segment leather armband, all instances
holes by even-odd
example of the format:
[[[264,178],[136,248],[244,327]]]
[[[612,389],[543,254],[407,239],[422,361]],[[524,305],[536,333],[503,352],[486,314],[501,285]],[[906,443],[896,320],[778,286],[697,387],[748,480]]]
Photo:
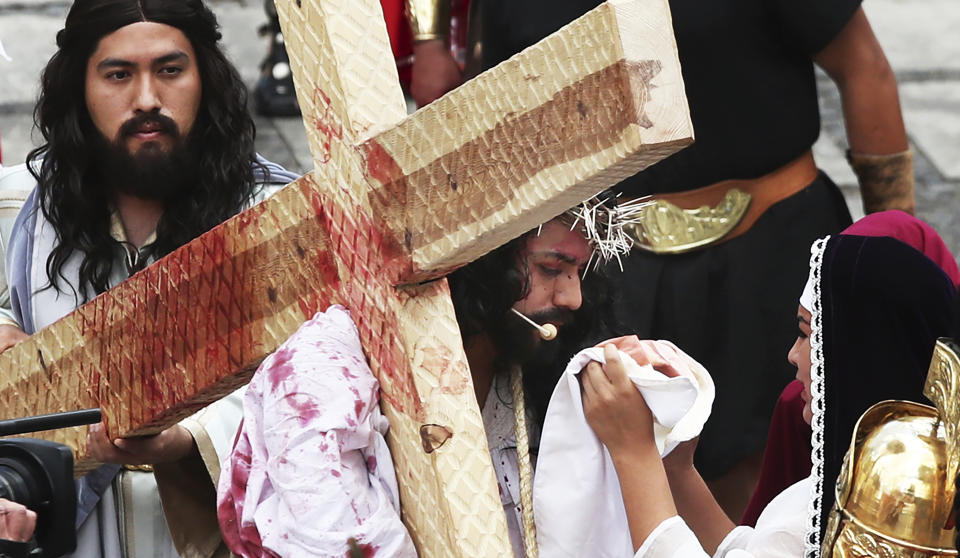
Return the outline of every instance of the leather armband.
[[[915,210],[913,159],[913,152],[909,150],[899,153],[880,155],[859,154],[848,151],[847,158],[859,181],[865,214],[891,209],[898,209],[913,214]]]
[[[409,21],[414,42],[433,40],[447,40],[450,32],[451,0],[406,0],[406,13]]]

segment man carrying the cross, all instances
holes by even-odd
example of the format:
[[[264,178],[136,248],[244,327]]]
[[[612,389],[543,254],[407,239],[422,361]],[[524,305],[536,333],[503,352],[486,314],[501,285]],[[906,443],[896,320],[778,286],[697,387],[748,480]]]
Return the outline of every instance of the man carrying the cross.
[[[0,325],[0,351],[40,330],[180,246],[254,203],[266,187],[283,185],[297,177],[254,154],[254,124],[246,109],[246,87],[219,47],[220,34],[214,14],[199,0],[76,0],[57,39],[58,50],[45,68],[35,117],[45,143],[28,155],[26,165],[8,168],[0,175],[0,188],[32,190],[15,224],[7,254],[7,271],[15,323]],[[228,449],[239,420],[239,398],[231,396],[154,437],[110,442],[100,425],[91,428],[88,444],[92,456],[107,464],[78,480],[78,556],[141,557],[191,556],[204,557],[225,555],[213,512],[213,485],[219,473],[219,450]],[[207,515],[190,512],[201,508]]]
[[[344,556],[351,537],[361,548],[392,556],[413,556],[413,548],[397,514],[396,480],[383,439],[387,426],[378,408],[378,384],[367,366],[347,311],[337,305],[313,318],[260,366],[244,399],[244,423],[231,456],[225,463],[218,491],[219,516],[224,537],[233,552],[243,556]],[[580,348],[608,337],[614,327],[606,321],[612,314],[606,278],[591,265],[600,252],[610,257],[609,240],[596,240],[597,234],[584,228],[586,212],[607,211],[596,200],[554,218],[452,274],[448,281],[485,429],[515,556],[525,556],[524,515],[532,522],[532,505],[524,494],[532,468],[530,453],[535,454],[546,405],[570,354],[559,354],[564,347]],[[538,324],[556,326],[560,341],[543,341],[537,328],[517,315],[518,311]],[[518,412],[514,394],[524,394]]]

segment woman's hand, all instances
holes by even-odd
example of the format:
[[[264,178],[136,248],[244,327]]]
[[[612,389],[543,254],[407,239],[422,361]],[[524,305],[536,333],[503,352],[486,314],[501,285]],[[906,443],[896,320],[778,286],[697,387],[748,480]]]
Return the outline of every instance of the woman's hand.
[[[588,364],[580,376],[584,411],[588,422],[598,437],[607,447],[611,454],[624,452],[630,454],[637,453],[655,446],[653,431],[653,417],[642,396],[628,376],[614,344],[606,344],[604,348],[605,366],[595,361]]]
[[[668,377],[676,377],[680,375],[680,370],[684,369],[686,365],[684,360],[680,356],[670,345],[651,340],[641,340],[635,335],[631,335],[610,339],[599,344],[597,346],[615,345],[617,349],[629,355],[639,365],[651,365],[654,369]]]

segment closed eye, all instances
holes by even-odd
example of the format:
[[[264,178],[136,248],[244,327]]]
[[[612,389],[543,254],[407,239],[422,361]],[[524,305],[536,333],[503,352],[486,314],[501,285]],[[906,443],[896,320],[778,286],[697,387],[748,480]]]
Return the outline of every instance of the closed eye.
[[[542,264],[537,266],[540,271],[545,275],[550,277],[554,277],[559,276],[562,272],[562,270],[558,268],[554,268]]]

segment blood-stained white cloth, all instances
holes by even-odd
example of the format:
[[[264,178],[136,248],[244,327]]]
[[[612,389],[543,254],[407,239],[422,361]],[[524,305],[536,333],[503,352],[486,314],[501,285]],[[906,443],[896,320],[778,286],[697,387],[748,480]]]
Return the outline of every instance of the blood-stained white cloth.
[[[607,558],[623,558],[634,554],[617,474],[607,451],[587,422],[584,413],[578,375],[590,361],[604,362],[603,348],[593,347],[582,351],[572,358],[551,396],[540,440],[540,448],[533,488],[533,500],[540,556],[544,558],[578,558],[584,556]],[[704,367],[667,341],[655,341],[672,349],[664,352],[674,356],[673,368],[681,375],[669,378],[648,365],[639,366],[627,353],[620,351],[620,357],[630,378],[642,394],[654,417],[654,434],[661,455],[666,455],[680,443],[698,435],[709,416],[714,397],[714,383]]]
[[[244,400],[244,421],[230,457],[224,462],[218,490],[218,513],[224,539],[233,552],[244,557],[347,557],[349,539],[353,537],[365,555],[404,558],[417,556],[412,541],[398,514],[397,484],[384,435],[389,425],[379,410],[379,385],[365,360],[356,328],[344,307],[332,306],[325,312],[317,313],[261,365],[251,381]]]

